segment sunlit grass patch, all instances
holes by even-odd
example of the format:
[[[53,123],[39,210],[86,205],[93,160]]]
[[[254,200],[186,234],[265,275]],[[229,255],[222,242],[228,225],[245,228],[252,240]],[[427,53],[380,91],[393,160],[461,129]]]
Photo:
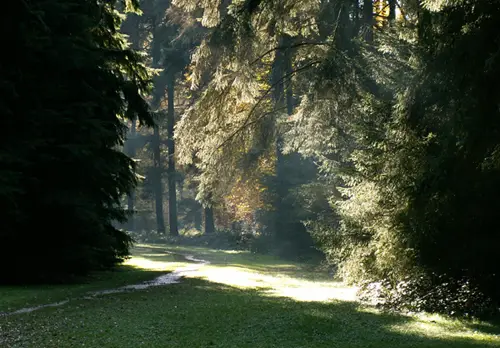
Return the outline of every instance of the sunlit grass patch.
[[[356,301],[356,289],[350,287],[346,287],[343,283],[331,281],[327,282],[312,281],[300,278],[268,272],[263,273],[251,268],[246,268],[230,266],[214,265],[208,265],[189,275],[191,277],[204,279],[213,282],[244,289],[257,288],[261,288],[265,289],[265,294],[273,296],[282,296],[301,301],[328,301],[334,299],[348,301]]]
[[[146,270],[165,271],[172,271],[179,267],[185,266],[188,262],[181,255],[177,255],[170,252],[166,252],[161,249],[138,247],[132,248],[132,257],[124,262],[124,264]]]
[[[158,261],[152,261],[152,260],[140,257],[134,257],[124,262],[124,265],[127,265],[146,270],[166,271],[170,271],[187,264],[185,263],[178,262]]]
[[[310,269],[308,265],[286,263],[279,259],[270,256],[258,255],[240,251],[220,251],[207,249],[186,247],[175,247],[176,250],[200,255],[211,260],[212,264],[204,267],[188,276],[192,278],[199,278],[211,282],[244,289],[260,289],[261,295],[279,297],[286,297],[296,301],[316,302],[347,301],[356,301],[356,288],[346,286],[341,282],[334,281],[324,272],[316,272]],[[476,341],[489,343],[493,342],[500,343],[500,338],[493,334],[481,333],[467,326],[464,321],[449,319],[444,317],[421,314],[402,324],[399,323],[387,328],[392,331],[438,338],[469,338],[473,335]],[[380,312],[372,307],[360,307],[359,310],[368,313],[378,314]],[[309,273],[306,277],[303,273]]]
[[[0,346],[15,347],[73,347],[77,346],[98,347],[214,347],[227,348],[252,347],[388,348],[457,348],[500,347],[500,337],[494,334],[495,327],[489,327],[490,333],[484,330],[487,323],[471,323],[434,316],[411,316],[383,313],[372,307],[365,307],[351,300],[354,290],[319,273],[313,276],[304,275],[310,265],[291,264],[274,258],[239,252],[234,253],[196,248],[171,248],[167,246],[142,247],[133,249],[134,256],[125,263],[129,273],[157,275],[187,264],[179,254],[192,255],[212,262],[189,274],[181,283],[125,293],[107,295],[90,300],[76,299],[61,307],[44,309],[33,313],[0,318]],[[98,282],[94,287],[104,285]]]
[[[165,251],[192,254],[211,262],[211,264],[203,267],[188,276],[192,278],[198,278],[221,284],[247,289],[255,288],[264,289],[265,294],[271,296],[282,296],[302,301],[324,301],[333,300],[356,301],[356,288],[346,287],[343,283],[334,281],[324,272],[315,272],[311,265],[285,262],[281,259],[272,256],[255,254],[243,251],[230,251],[188,247],[151,245],[139,245],[143,248],[150,248],[159,252]]]
[[[500,328],[496,328],[497,335],[475,329],[474,325],[482,322],[477,321],[467,321],[449,318],[440,315],[422,314],[408,316],[412,319],[404,323],[395,324],[388,327],[389,330],[405,334],[421,335],[434,338],[451,339],[473,339],[478,342],[495,344],[496,346],[500,346]]]

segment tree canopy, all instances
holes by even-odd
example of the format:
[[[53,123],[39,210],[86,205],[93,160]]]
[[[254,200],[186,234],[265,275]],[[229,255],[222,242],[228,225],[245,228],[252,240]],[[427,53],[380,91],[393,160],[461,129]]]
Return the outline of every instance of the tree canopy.
[[[201,190],[225,190],[234,179],[234,170],[243,157],[259,156],[280,163],[281,154],[297,152],[317,163],[319,175],[313,182],[322,187],[331,208],[307,218],[306,224],[327,255],[347,280],[363,284],[367,292],[378,282],[384,290],[379,295],[392,305],[464,314],[498,307],[499,282],[495,252],[499,236],[494,226],[498,187],[496,156],[498,144],[496,117],[498,110],[496,74],[498,43],[491,35],[498,13],[497,2],[493,1],[300,1],[235,1],[227,7],[205,3],[203,20],[215,28],[193,57],[195,86],[207,70],[211,77],[196,105],[186,113],[178,128],[182,159],[190,163],[195,153],[203,173]],[[276,148],[278,157],[255,149],[256,144]],[[194,5],[183,1],[186,10]]]

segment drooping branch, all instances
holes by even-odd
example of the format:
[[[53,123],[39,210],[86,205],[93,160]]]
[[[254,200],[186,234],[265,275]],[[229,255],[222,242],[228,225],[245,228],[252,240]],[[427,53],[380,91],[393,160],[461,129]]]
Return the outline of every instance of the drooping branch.
[[[233,139],[234,139],[234,137],[247,128],[255,124],[266,117],[275,113],[276,112],[284,110],[288,107],[284,106],[264,113],[260,115],[254,120],[246,123],[242,125],[219,145],[216,149],[219,149],[223,147]]]
[[[256,64],[257,62],[261,60],[266,56],[277,50],[282,50],[295,48],[307,45],[326,46],[330,46],[331,44],[327,42],[301,42],[295,44],[284,46],[279,46],[272,48],[268,50],[262,54],[260,56],[250,63],[250,65]]]
[[[40,15],[36,13],[31,9],[29,4],[24,0],[21,0],[22,5],[23,5],[28,12],[39,21],[42,25],[45,31],[49,33],[51,32],[51,30]]]
[[[309,63],[302,67],[294,70],[287,74],[286,74],[270,86],[253,106],[242,125],[227,138],[218,146],[216,150],[220,149],[233,139],[234,137],[249,126],[253,124],[267,116],[273,114],[273,113],[282,109],[286,109],[286,106],[263,114],[256,120],[249,122],[253,114],[258,106],[278,84],[282,83],[284,80],[288,79],[294,75],[311,67],[316,64],[322,63],[318,60]]]

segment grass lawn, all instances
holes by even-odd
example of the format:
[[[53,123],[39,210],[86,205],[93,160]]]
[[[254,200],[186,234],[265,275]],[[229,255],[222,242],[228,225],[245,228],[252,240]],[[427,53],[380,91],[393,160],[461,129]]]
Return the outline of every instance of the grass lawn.
[[[163,262],[155,267],[144,262],[144,267],[137,267],[135,264],[142,258],[136,256],[129,260],[112,272],[96,272],[90,278],[78,283],[67,285],[13,286],[12,287],[0,286],[0,312],[10,312],[21,308],[62,301],[68,299],[82,296],[91,291],[95,291],[107,289],[116,288],[130,284],[134,284],[149,280],[176,268],[183,264],[177,255],[173,254],[165,254],[161,257]],[[145,256],[149,255],[146,250],[137,246],[134,250],[138,255]],[[159,255],[158,251],[155,255]]]
[[[61,307],[47,308],[31,313],[0,317],[0,347],[204,347],[337,347],[341,348],[358,347],[402,348],[415,347],[500,347],[500,327],[482,322],[467,322],[431,315],[409,316],[387,314],[354,302],[354,290],[332,281],[325,274],[312,272],[310,265],[291,264],[275,258],[244,253],[154,245],[139,245],[134,251],[135,256],[118,272],[102,274],[92,282],[81,285],[33,288],[0,288],[0,308],[17,309],[25,305],[53,302],[68,297],[75,298]],[[154,277],[164,270],[172,270],[186,262],[175,253],[193,255],[212,262],[192,273],[178,284],[127,293],[106,295],[90,300],[81,297],[86,291],[117,287]]]

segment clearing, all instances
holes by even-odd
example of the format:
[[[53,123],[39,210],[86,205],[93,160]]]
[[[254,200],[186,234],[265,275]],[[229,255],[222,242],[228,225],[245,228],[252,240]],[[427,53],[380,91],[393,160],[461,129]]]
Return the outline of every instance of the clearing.
[[[276,258],[248,253],[161,245],[138,245],[133,250],[134,256],[117,271],[97,274],[88,283],[62,286],[0,287],[0,312],[9,313],[28,307],[70,300],[59,306],[42,308],[32,312],[0,315],[0,347],[180,347],[184,348],[205,347],[337,347],[341,348],[358,347],[402,348],[415,347],[500,347],[500,327],[484,322],[469,322],[432,315],[409,316],[384,313],[355,301],[355,290],[332,280],[324,273],[312,271],[309,265],[290,263]],[[152,280],[167,272],[180,269],[190,270],[182,273],[180,282],[162,286],[154,286],[139,290],[102,294],[96,292],[115,289]],[[202,264],[181,256],[190,255],[210,263]]]

